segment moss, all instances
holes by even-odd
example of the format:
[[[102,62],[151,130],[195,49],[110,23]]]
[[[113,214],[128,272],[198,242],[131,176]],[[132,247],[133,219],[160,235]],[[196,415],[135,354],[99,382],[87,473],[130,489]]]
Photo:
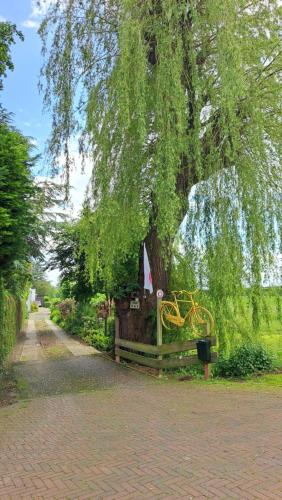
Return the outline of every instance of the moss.
[[[44,355],[49,359],[59,359],[69,357],[71,357],[71,353],[64,345],[60,344],[59,345],[55,345],[47,347],[44,350]]]
[[[56,335],[48,326],[45,320],[40,320],[35,322],[36,331],[38,340],[43,350],[44,356],[49,359],[57,359],[69,357],[71,356],[71,352],[67,348],[66,346],[58,342],[58,339]]]
[[[26,399],[28,396],[28,383],[26,379],[22,377],[18,377],[16,380],[16,385],[20,399]]]

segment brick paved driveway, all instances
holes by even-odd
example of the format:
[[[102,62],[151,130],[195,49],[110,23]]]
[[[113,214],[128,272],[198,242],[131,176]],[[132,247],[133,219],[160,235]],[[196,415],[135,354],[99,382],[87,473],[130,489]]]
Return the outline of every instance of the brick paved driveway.
[[[0,499],[4,498],[121,499],[174,498],[197,499],[275,499],[282,498],[282,415],[281,392],[236,388],[223,387],[186,382],[172,382],[162,383],[136,375],[136,384],[132,383],[131,372],[123,371],[121,382],[84,393],[72,393],[34,398],[0,410]]]

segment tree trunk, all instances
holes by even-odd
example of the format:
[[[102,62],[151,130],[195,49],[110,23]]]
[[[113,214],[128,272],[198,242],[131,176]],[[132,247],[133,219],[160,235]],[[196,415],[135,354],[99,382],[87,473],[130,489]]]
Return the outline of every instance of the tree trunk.
[[[158,237],[157,229],[153,223],[149,232],[145,239],[145,242],[150,264],[153,282],[153,294],[144,291],[143,247],[142,243],[139,254],[139,291],[135,294],[115,301],[117,315],[119,319],[120,330],[119,334],[121,338],[134,341],[146,343],[152,343],[156,329],[156,306],[157,302],[156,293],[158,289],[162,289],[165,295],[168,291],[169,281],[171,269],[172,249],[172,242],[167,242],[167,247],[165,248],[166,262],[163,256],[163,245]],[[181,159],[181,167],[176,180],[176,190],[182,202],[178,217],[178,228],[188,210],[188,198],[191,188],[197,181],[195,170],[184,155]],[[140,309],[130,309],[130,303],[136,296],[139,300],[140,304]],[[152,213],[156,220],[156,208]]]
[[[156,293],[158,289],[162,289],[166,295],[168,290],[168,286],[171,267],[171,242],[168,243],[168,248],[166,248],[166,264],[162,255],[162,245],[158,237],[156,227],[152,224],[150,231],[145,239],[151,270],[153,281],[153,294],[144,291],[143,252],[143,244],[140,249],[139,258],[139,290],[137,294],[140,304],[140,310],[130,309],[130,300],[135,297],[127,297],[123,299],[116,300],[116,310],[119,318],[120,332],[120,338],[147,343],[151,343],[153,339],[156,328]],[[181,204],[178,219],[179,226],[188,210],[188,196],[192,186],[198,182],[195,166],[194,162],[185,155],[180,158],[180,168],[176,178],[176,183],[175,187]],[[196,93],[191,90],[191,82],[187,83],[187,73],[189,74],[191,70],[188,54],[191,49],[187,44],[187,38],[185,35],[184,40],[185,54],[183,64],[183,84],[187,89],[190,96],[188,107],[189,107],[189,116],[187,126],[187,130],[191,130],[194,125],[194,113],[195,109]],[[156,48],[156,38],[149,33],[144,36],[150,49],[148,52],[148,62],[153,66],[157,65]],[[192,20],[190,10],[183,20],[183,35],[186,30],[191,28]],[[160,12],[161,6],[159,0],[155,0],[152,5],[152,14]],[[157,210],[153,202],[152,220],[156,220]]]
[[[143,250],[143,244],[141,245],[139,255],[139,289],[136,293],[124,298],[116,300],[116,309],[120,327],[120,338],[147,343],[152,343],[154,335],[154,330],[156,330],[156,291],[161,288],[165,294],[168,290],[168,285],[170,270],[170,262],[166,267],[162,254],[162,250],[161,243],[158,237],[156,228],[152,227],[145,240],[146,247],[148,254],[153,280],[153,293],[144,290]],[[130,302],[136,297],[139,299],[140,309],[130,309]]]

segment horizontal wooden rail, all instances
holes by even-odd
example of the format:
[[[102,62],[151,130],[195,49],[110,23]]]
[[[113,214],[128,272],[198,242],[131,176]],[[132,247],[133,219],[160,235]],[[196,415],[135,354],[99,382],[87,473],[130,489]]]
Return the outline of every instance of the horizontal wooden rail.
[[[181,357],[182,358],[167,358],[163,359],[149,358],[145,356],[124,350],[116,346],[115,353],[116,355],[143,365],[158,369],[165,368],[183,367],[188,365],[200,363],[197,355]],[[217,357],[217,353],[213,352],[211,355],[211,362],[216,361]]]
[[[165,344],[160,345],[160,346],[131,341],[125,340],[117,337],[116,342],[116,346],[122,347],[136,351],[146,353],[148,354],[161,355],[183,352],[197,349],[196,342],[200,339],[195,339],[186,341],[182,341]],[[211,336],[213,337],[209,337],[211,341],[211,346],[216,346],[216,336]]]
[[[115,355],[123,358],[126,359],[133,361],[142,365],[148,366],[152,368],[158,368],[159,366],[158,364],[160,360],[159,360],[155,358],[151,358],[138,354],[132,352],[126,351],[117,347],[116,347],[115,351]]]
[[[149,354],[152,354],[159,355],[160,347],[160,346],[148,344],[126,340],[120,338],[116,338],[115,345],[123,347],[137,351],[142,352]]]
[[[169,368],[184,367],[188,365],[192,365],[200,363],[197,355],[191,355],[193,356],[189,356],[178,358],[167,358],[160,360],[159,361],[160,365],[158,366],[161,368]],[[217,358],[217,353],[215,352],[211,354],[211,362],[215,362]]]
[[[196,350],[197,348],[196,342],[201,339],[192,339],[194,340],[180,341],[161,345],[159,348],[160,354],[164,355],[165,354],[169,354],[187,351],[190,350]],[[211,337],[207,337],[209,338],[211,342],[211,346],[215,346],[216,344],[216,338],[217,337],[213,336]]]

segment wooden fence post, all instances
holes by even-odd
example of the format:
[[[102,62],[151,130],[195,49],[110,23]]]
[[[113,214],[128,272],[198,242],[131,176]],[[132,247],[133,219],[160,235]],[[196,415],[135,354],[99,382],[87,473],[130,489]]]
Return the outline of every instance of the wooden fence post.
[[[157,346],[161,346],[162,344],[162,325],[160,315],[161,302],[162,298],[157,295]],[[162,369],[160,368],[159,367],[158,374],[159,378],[161,378],[163,373]],[[158,357],[159,360],[162,360],[164,356],[160,355]]]
[[[118,339],[120,335],[119,334],[119,319],[116,315],[115,320],[115,361],[118,363],[120,363],[120,356],[116,354],[118,346],[117,347],[116,339]]]
[[[208,380],[209,376],[209,363],[204,363],[204,376],[205,380]],[[210,337],[210,324],[207,322],[204,327],[205,331],[206,337]]]

